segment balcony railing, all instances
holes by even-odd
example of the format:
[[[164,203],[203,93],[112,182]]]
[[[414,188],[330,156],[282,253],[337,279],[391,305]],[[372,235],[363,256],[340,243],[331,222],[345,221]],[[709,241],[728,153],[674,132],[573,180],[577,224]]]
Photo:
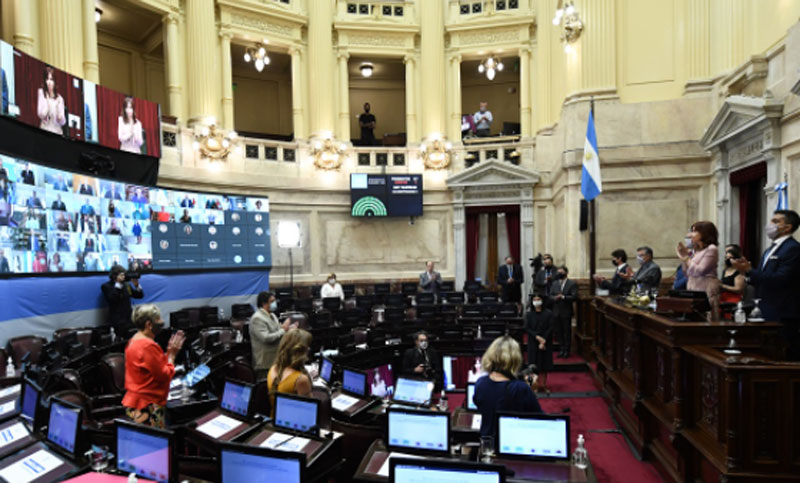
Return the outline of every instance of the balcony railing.
[[[369,16],[374,16],[392,18],[401,18],[409,15],[413,6],[413,2],[409,0],[340,0],[339,3],[340,14],[344,14],[350,17]]]

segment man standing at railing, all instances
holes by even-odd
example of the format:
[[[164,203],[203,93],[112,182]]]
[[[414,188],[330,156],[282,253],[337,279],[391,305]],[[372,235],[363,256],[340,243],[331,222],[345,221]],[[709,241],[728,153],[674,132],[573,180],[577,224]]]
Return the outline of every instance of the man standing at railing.
[[[479,110],[472,116],[476,126],[476,135],[479,137],[489,137],[491,125],[493,118],[491,111],[488,110],[488,101],[481,101],[479,104]]]
[[[369,103],[364,103],[364,112],[359,117],[359,123],[361,130],[361,145],[366,146],[371,146],[376,144],[375,140],[374,131],[376,124],[376,119],[374,115],[370,113],[371,107]]]

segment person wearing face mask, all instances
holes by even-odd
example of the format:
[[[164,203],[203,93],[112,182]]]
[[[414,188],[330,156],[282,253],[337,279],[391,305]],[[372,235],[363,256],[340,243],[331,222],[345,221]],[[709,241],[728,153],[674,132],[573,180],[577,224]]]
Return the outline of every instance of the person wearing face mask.
[[[335,273],[330,273],[327,279],[327,283],[323,284],[320,293],[321,298],[338,297],[343,301],[345,300],[345,296],[341,285],[337,282]]]
[[[528,336],[528,363],[536,365],[539,372],[539,381],[538,391],[551,392],[546,388],[547,374],[553,367],[552,338],[554,319],[553,313],[544,307],[543,296],[539,293],[534,293],[532,300],[532,309],[526,313],[525,330]]]
[[[249,321],[249,332],[251,340],[252,363],[257,380],[265,379],[275,359],[281,339],[292,326],[288,317],[281,324],[276,314],[278,309],[275,295],[271,292],[263,291],[257,295],[257,304],[258,308]]]
[[[501,297],[503,302],[507,304],[512,303],[520,306],[522,295],[521,286],[524,280],[523,270],[521,265],[515,263],[513,257],[507,256],[505,259],[505,264],[499,267],[497,280],[501,288]]]
[[[658,289],[661,281],[662,275],[660,267],[653,261],[653,251],[649,246],[644,246],[637,249],[637,261],[641,267],[636,272],[633,279],[634,284],[641,287],[641,289],[648,292]]]
[[[441,360],[437,352],[429,346],[429,338],[427,332],[421,331],[415,335],[415,347],[406,350],[404,354],[402,368],[402,373],[412,377],[424,378],[436,382],[438,388],[442,376],[441,365]]]
[[[759,306],[765,320],[776,321],[783,323],[782,335],[788,345],[787,360],[800,360],[800,302],[800,244],[793,236],[800,225],[800,214],[791,210],[777,210],[773,215],[765,230],[768,238],[773,241],[756,264],[742,258],[732,261],[733,267],[745,274],[748,283],[756,287],[756,298],[761,299]]]
[[[154,340],[164,326],[160,311],[154,304],[144,304],[136,307],[133,313],[133,323],[138,331],[128,342],[125,352],[125,386],[126,392],[121,403],[126,409],[126,416],[134,422],[160,428],[166,428],[165,410],[170,384],[175,372],[175,359],[185,340],[183,331],[178,331],[169,338],[166,354]]]
[[[578,291],[578,287],[576,282],[568,278],[569,269],[565,266],[560,266],[556,274],[551,288],[550,297],[558,339],[560,347],[559,357],[568,358],[571,351],[572,319],[574,312],[574,303],[577,299]]]
[[[746,278],[743,273],[736,269],[733,265],[733,261],[742,258],[741,248],[737,245],[732,244],[725,246],[725,265],[720,280],[721,284],[720,303],[737,303],[742,300],[746,285]]]
[[[616,249],[611,254],[611,258],[612,264],[616,267],[614,276],[609,280],[598,274],[594,274],[593,278],[600,288],[607,290],[612,294],[627,294],[630,290],[630,283],[634,276],[633,270],[627,263],[627,255],[624,249]]]
[[[550,293],[551,284],[556,270],[553,263],[553,257],[549,254],[544,254],[542,258],[542,268],[535,274],[534,281],[535,290],[539,292],[545,299],[546,306],[550,304],[546,300]]]
[[[132,311],[131,298],[141,299],[144,295],[138,278],[132,279],[130,284],[125,281],[125,269],[120,265],[114,265],[111,269],[109,276],[110,280],[102,285],[101,289],[105,299],[108,304],[108,311],[107,320],[110,325],[119,328],[127,325],[131,323],[131,315]]]
[[[719,318],[719,304],[720,282],[717,275],[718,257],[718,233],[714,224],[707,221],[700,221],[693,224],[684,241],[678,243],[676,251],[688,279],[686,288],[691,291],[705,291],[711,306],[710,320],[715,321]]]
[[[476,126],[476,135],[479,137],[486,137],[490,136],[491,124],[493,120],[493,115],[488,109],[488,102],[482,100],[479,104],[479,109],[473,116],[473,120]]]

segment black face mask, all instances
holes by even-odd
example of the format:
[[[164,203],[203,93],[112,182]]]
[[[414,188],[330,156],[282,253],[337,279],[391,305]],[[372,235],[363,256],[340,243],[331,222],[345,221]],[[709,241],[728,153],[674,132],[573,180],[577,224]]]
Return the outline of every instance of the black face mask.
[[[732,265],[732,260],[726,257],[725,262],[726,267],[731,267]]]
[[[159,324],[151,323],[152,327],[152,331],[154,335],[155,336],[156,336],[161,332],[163,331],[164,327],[164,323]]]
[[[613,267],[614,265],[615,267],[619,265],[619,262],[616,260],[612,260]]]

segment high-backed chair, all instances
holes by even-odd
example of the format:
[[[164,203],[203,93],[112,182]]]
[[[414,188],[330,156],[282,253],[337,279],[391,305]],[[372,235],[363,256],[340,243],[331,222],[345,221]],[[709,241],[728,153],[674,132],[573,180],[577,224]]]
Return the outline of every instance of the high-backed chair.
[[[46,393],[52,393],[69,390],[76,391],[81,391],[82,389],[80,374],[75,369],[60,369],[49,373],[44,389]]]
[[[330,427],[331,419],[331,401],[330,396],[327,390],[314,388],[309,396],[320,401],[320,411],[318,423],[318,426],[325,428]]]
[[[306,330],[310,329],[310,324],[308,316],[304,313],[300,312],[289,312],[287,313],[281,314],[280,319],[282,322],[287,316],[291,321],[291,323],[297,323],[299,328]]]
[[[47,342],[45,338],[37,336],[30,335],[28,336],[22,336],[9,339],[7,345],[9,354],[14,362],[16,367],[19,367],[21,359],[25,354],[31,352],[28,361],[34,364],[38,363],[43,347]]]
[[[106,394],[122,394],[125,389],[125,361],[124,354],[120,353],[110,353],[101,357],[99,365],[99,369],[101,381],[101,386]]]
[[[212,327],[210,328],[204,329],[200,332],[200,336],[203,343],[204,347],[206,346],[206,341],[211,334],[218,333],[219,335],[219,340],[222,344],[226,346],[234,342],[235,338],[235,334],[234,330],[230,327]]]
[[[231,363],[229,375],[230,378],[244,382],[251,383],[255,383],[256,379],[255,372],[250,364],[237,359]]]
[[[335,419],[331,419],[331,429],[336,432],[343,433],[341,447],[344,460],[340,473],[343,481],[347,481],[351,480],[357,469],[360,463],[370,446],[374,441],[383,437],[382,430],[379,426],[360,425]]]
[[[269,390],[266,379],[257,381],[253,389],[251,397],[252,398],[251,402],[253,413],[269,416],[271,411],[271,405],[269,397]]]

